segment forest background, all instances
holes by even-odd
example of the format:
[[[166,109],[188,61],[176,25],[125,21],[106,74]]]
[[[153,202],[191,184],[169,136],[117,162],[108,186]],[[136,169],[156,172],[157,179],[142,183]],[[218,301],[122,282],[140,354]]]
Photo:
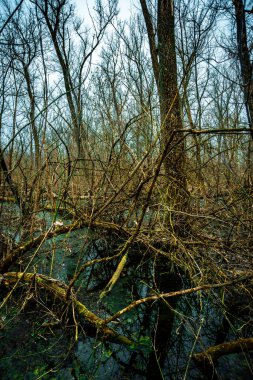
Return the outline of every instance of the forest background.
[[[1,288],[0,327],[1,349],[0,370],[3,379],[94,379],[120,378],[153,379],[225,379],[252,376],[252,277],[253,85],[252,78],[253,18],[251,1],[185,0],[143,0],[127,2],[112,0],[82,3],[68,0],[0,0],[0,165],[0,284]]]

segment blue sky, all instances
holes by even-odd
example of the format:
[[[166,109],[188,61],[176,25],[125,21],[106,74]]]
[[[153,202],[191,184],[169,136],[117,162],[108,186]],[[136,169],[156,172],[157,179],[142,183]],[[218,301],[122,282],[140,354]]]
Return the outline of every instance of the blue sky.
[[[138,0],[119,0],[119,5],[118,7],[120,11],[120,17],[121,19],[125,19],[129,18],[131,10],[133,7],[134,3],[138,5]],[[76,5],[78,15],[83,18],[86,18],[87,14],[87,5],[91,11],[94,5],[95,1],[93,0],[73,0],[73,1]]]
[[[245,7],[245,9],[251,9],[253,5],[253,0],[246,0],[244,1]]]

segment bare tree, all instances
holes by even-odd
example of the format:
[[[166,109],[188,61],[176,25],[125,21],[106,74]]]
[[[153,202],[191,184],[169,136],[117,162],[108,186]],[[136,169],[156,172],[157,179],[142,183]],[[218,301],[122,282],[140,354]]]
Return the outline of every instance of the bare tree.
[[[99,0],[97,8],[98,21],[96,26],[94,26],[94,35],[92,41],[87,30],[83,31],[80,30],[80,23],[75,23],[74,27],[80,43],[79,49],[80,55],[74,53],[75,48],[70,39],[71,29],[70,23],[73,16],[73,5],[69,4],[68,0],[63,0],[59,1],[53,0],[37,0],[33,2],[36,6],[38,17],[46,26],[49,32],[62,73],[64,80],[65,90],[72,124],[74,139],[77,149],[77,157],[83,159],[88,158],[88,153],[87,136],[83,119],[83,100],[82,95],[83,85],[87,75],[87,69],[86,64],[89,64],[92,54],[101,41],[106,28],[116,13],[116,2],[108,2],[108,9],[102,10],[102,5]],[[75,62],[73,59],[75,55]]]

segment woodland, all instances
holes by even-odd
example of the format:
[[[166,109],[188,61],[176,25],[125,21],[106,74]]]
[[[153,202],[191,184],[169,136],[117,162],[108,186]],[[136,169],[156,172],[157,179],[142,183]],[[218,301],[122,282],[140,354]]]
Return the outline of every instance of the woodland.
[[[80,15],[80,3],[73,0],[0,0],[0,371],[2,380],[91,380],[124,379],[144,380],[253,379],[253,201],[253,1],[233,0],[126,0],[132,10],[122,15],[122,1],[106,0],[82,1],[85,12]]]

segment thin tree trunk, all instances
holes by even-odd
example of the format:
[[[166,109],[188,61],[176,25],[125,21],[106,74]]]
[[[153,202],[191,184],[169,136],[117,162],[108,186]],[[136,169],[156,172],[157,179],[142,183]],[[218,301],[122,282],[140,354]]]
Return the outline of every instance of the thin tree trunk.
[[[248,44],[246,22],[245,16],[244,5],[242,0],[233,0],[235,11],[236,20],[237,40],[238,57],[239,59],[241,70],[241,75],[243,86],[244,100],[246,108],[248,120],[251,136],[251,141],[249,141],[248,156],[248,176],[246,185],[252,185],[253,169],[252,159],[253,155],[253,83],[252,76],[253,66],[251,62],[249,49]]]
[[[15,199],[17,204],[21,209],[22,210],[24,205],[20,196],[17,188],[13,181],[12,177],[9,171],[5,160],[1,149],[0,151],[0,165],[4,175],[5,179],[8,184]]]
[[[168,226],[175,233],[182,236],[186,233],[184,216],[181,212],[186,210],[188,203],[188,194],[186,190],[185,161],[185,148],[183,138],[179,131],[182,129],[182,122],[177,77],[176,47],[175,42],[174,5],[173,0],[158,0],[157,5],[157,44],[155,36],[155,28],[145,0],[140,1],[148,35],[150,51],[152,61],[153,69],[158,91],[160,107],[161,133],[161,148],[164,159],[163,163],[166,179],[166,193],[165,198],[166,204],[170,210],[166,219]],[[157,309],[156,329],[153,336],[154,348],[153,352],[150,354],[147,373],[147,379],[163,379],[162,371],[171,342],[171,335],[173,327],[174,318],[174,314],[173,310],[176,306],[176,299],[170,304],[161,301]],[[172,263],[165,259],[160,259],[156,266],[157,276],[156,282],[160,292],[168,292],[181,289],[182,284],[180,275],[177,268],[172,268]]]

